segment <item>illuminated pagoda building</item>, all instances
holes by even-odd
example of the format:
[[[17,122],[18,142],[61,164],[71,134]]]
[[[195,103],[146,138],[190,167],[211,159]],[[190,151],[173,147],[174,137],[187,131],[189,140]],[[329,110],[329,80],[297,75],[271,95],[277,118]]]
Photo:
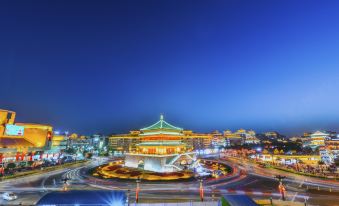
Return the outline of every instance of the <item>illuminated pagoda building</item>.
[[[194,155],[193,148],[189,147],[182,141],[183,133],[183,129],[178,127],[173,126],[165,121],[161,114],[159,121],[152,125],[144,128],[140,130],[140,143],[136,144],[136,151],[125,154],[125,166],[130,167],[136,168],[140,168],[146,170],[158,172],[170,172],[179,171],[192,165],[195,159]]]
[[[326,146],[325,145],[325,141],[330,139],[329,133],[321,131],[317,131],[311,134],[310,135],[304,145],[305,146],[311,147],[313,149],[320,147]]]

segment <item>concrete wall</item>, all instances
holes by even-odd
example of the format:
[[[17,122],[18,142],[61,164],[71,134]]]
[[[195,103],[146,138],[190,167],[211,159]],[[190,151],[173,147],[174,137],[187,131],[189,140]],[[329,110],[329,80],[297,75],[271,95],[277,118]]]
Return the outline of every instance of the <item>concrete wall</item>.
[[[143,157],[139,156],[132,155],[126,154],[125,159],[125,166],[128,167],[137,168],[140,160],[143,160]]]
[[[170,171],[166,171],[165,167],[164,166],[166,163],[166,158],[164,157],[146,157],[144,160],[144,169],[146,170],[158,172],[168,172]]]
[[[165,167],[167,158],[172,158],[170,157],[143,156],[126,154],[125,159],[125,166],[128,167],[137,168],[141,159],[144,163],[144,169],[149,171],[160,172],[172,172],[174,171],[172,167]]]

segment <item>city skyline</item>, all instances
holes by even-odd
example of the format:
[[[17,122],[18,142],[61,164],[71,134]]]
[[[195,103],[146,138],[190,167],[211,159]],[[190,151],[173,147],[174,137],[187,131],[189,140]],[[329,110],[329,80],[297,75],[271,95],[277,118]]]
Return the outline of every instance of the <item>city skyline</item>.
[[[0,83],[0,108],[16,111],[19,115],[16,121],[52,124],[56,129],[68,130],[83,134],[104,133],[121,133],[134,129],[138,129],[157,119],[162,112],[169,121],[195,131],[202,132],[230,129],[252,129],[259,132],[277,131],[287,135],[300,135],[305,131],[328,130],[339,131],[338,87],[339,43],[337,39],[339,28],[338,2],[330,1],[325,4],[319,4],[315,1],[292,1],[288,4],[284,1],[263,1],[259,2],[223,1],[215,2],[191,1],[103,2],[99,3],[58,1],[27,3],[3,2],[1,15],[3,32],[0,41],[0,65],[2,79]]]
[[[299,206],[339,206],[339,130],[339,1],[299,0],[115,0],[108,1],[78,0],[62,0],[54,1],[36,0],[20,1],[0,1],[0,205],[82,205],[133,206],[152,205],[184,206],[200,205],[217,206],[221,205],[240,206],[288,205]]]

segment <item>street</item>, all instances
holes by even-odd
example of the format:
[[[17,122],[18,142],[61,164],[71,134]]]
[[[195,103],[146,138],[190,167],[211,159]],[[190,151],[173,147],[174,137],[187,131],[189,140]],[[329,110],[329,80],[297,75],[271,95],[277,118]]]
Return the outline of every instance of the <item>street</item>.
[[[280,199],[280,195],[277,190],[278,182],[272,177],[277,174],[286,175],[288,178],[284,181],[287,189],[287,200],[303,202],[306,198],[309,205],[335,205],[339,200],[338,192],[324,192],[324,188],[335,190],[339,188],[337,182],[329,182],[311,178],[306,178],[299,175],[294,175],[276,170],[269,170],[266,168],[260,168],[250,163],[237,161],[238,170],[246,171],[242,174],[238,173],[230,177],[217,181],[207,181],[204,183],[205,201],[216,200],[223,194],[246,194],[256,199],[268,199],[271,197],[274,199]],[[99,163],[96,161],[90,161],[84,165],[76,168],[65,168],[60,170],[32,176],[1,182],[1,192],[10,191],[18,194],[18,199],[10,202],[1,199],[0,204],[11,204],[16,205],[20,204],[27,205],[34,205],[42,196],[50,191],[58,191],[62,190],[64,186],[63,179],[69,179],[68,183],[67,190],[104,190],[108,189],[129,191],[130,201],[134,202],[136,182],[132,181],[103,180],[86,176],[87,171]],[[159,182],[145,182],[141,181],[140,202],[164,202],[199,201],[199,185],[198,181],[184,182],[171,182],[167,183]],[[321,185],[321,190],[316,190],[308,191],[306,186],[313,186],[318,184]],[[229,159],[230,162],[237,163],[234,159]]]

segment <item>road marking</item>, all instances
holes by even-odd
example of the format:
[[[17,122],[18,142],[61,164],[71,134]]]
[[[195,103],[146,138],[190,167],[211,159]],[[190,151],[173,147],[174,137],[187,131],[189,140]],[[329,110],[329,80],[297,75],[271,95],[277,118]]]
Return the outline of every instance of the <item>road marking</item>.
[[[298,193],[299,192],[296,192],[293,197],[291,201],[294,202],[296,197],[297,197]]]
[[[51,176],[46,176],[41,183],[41,186],[43,190],[47,189],[45,188],[45,184],[46,180]]]
[[[245,184],[244,185],[244,186],[247,185],[251,184],[258,181],[259,180],[254,180]]]

